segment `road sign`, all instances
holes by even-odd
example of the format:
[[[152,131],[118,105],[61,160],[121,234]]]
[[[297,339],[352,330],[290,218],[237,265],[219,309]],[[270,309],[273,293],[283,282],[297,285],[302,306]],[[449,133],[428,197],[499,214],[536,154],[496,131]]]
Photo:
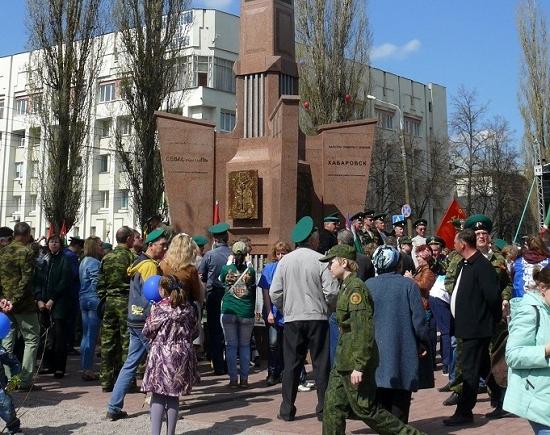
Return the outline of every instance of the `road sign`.
[[[411,206],[409,204],[405,204],[402,206],[401,213],[401,214],[407,218],[411,216],[412,212]]]

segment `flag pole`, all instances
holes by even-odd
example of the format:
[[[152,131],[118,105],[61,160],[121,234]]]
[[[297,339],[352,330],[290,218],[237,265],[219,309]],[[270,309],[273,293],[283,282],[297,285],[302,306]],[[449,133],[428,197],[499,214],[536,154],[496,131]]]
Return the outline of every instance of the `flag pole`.
[[[512,243],[515,244],[521,228],[530,200],[534,186],[536,182],[536,177],[534,177],[529,192],[519,223],[513,240]]]

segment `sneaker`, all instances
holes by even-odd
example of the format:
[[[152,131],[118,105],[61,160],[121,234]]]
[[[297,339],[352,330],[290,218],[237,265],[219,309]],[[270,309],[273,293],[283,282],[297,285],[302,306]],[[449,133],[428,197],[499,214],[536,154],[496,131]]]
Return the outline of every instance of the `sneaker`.
[[[230,380],[229,384],[227,385],[231,388],[236,388],[240,385],[238,385],[238,381],[236,379],[234,380]]]
[[[312,387],[307,385],[306,383],[304,384],[299,384],[298,387],[298,391],[303,392],[308,392],[312,390]]]
[[[455,392],[453,392],[443,403],[444,406],[454,406],[458,404],[459,396],[459,394]]]
[[[128,416],[127,412],[120,410],[122,411],[114,412],[108,412],[106,413],[106,417],[108,420],[115,421],[127,418]]]
[[[243,389],[245,389],[249,388],[248,380],[246,379],[241,379],[240,382],[239,387]]]

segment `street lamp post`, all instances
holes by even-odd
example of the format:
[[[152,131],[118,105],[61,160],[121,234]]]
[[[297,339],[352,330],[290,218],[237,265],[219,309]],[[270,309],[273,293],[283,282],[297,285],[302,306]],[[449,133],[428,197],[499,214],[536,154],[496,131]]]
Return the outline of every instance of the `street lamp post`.
[[[399,123],[400,139],[402,162],[403,167],[405,198],[405,202],[410,205],[410,199],[409,182],[407,164],[406,151],[404,133],[404,123],[403,114],[399,106],[390,102],[378,99],[378,98],[372,95],[367,95],[367,99],[380,102],[393,108],[395,108],[398,113],[399,117]],[[407,231],[409,236],[412,236],[412,223],[410,219],[407,219]]]

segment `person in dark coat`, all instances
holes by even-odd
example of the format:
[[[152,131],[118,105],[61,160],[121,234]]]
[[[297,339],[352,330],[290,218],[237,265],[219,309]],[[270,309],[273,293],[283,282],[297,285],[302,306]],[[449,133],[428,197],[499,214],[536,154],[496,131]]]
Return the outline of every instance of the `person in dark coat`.
[[[319,230],[319,245],[318,250],[321,254],[325,254],[331,248],[337,244],[337,236],[340,220],[337,213],[333,213],[323,218],[323,228]]]
[[[73,308],[72,270],[70,258],[63,253],[61,238],[57,235],[53,235],[48,240],[49,257],[45,289],[37,303],[42,316],[50,316],[52,324],[46,343],[45,364],[44,371],[53,373],[55,378],[62,378],[65,372],[67,357],[67,340],[68,324]]]
[[[401,274],[405,274],[405,272],[409,272],[412,274],[414,274],[416,267],[411,255],[413,245],[411,238],[407,236],[404,236],[399,239],[400,257],[400,266],[399,270]]]
[[[463,386],[454,415],[442,422],[448,426],[456,426],[473,423],[473,417],[472,411],[477,401],[478,384],[481,373],[487,373],[490,365],[489,354],[489,345],[495,330],[496,323],[500,321],[502,314],[502,304],[501,293],[497,274],[492,264],[476,247],[476,235],[473,229],[467,228],[456,235],[454,243],[456,252],[464,259],[458,265],[456,282],[452,293],[450,307],[455,320],[455,337],[462,339],[462,350],[457,357],[462,368]]]
[[[419,387],[419,353],[423,358],[428,354],[425,350],[429,342],[428,332],[424,320],[424,311],[418,286],[414,281],[401,275],[396,271],[400,258],[399,250],[390,246],[381,246],[373,253],[373,260],[378,276],[367,280],[366,284],[371,293],[374,304],[374,317],[376,342],[379,350],[379,363],[376,373],[376,399],[379,404],[404,422],[408,422],[410,405],[413,391],[417,391]]]

